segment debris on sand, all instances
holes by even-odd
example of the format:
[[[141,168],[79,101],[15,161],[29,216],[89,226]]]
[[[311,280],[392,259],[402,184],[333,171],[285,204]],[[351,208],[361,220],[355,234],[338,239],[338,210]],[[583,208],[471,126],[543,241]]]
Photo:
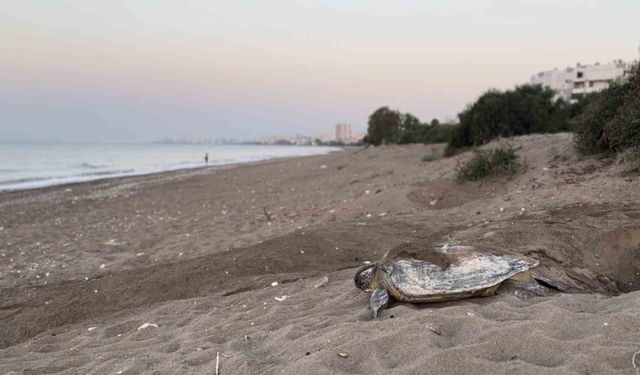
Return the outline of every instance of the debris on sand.
[[[86,329],[90,332],[98,328],[94,326],[93,327],[89,327]]]
[[[442,334],[442,332],[436,327],[432,325],[428,325],[427,324],[426,329],[439,336],[443,335]]]
[[[340,352],[336,354],[341,358],[348,358],[349,356],[349,354],[344,352]]]
[[[329,281],[328,276],[325,276],[321,278],[313,283],[313,287],[317,289],[323,287],[328,284]]]
[[[279,282],[275,281],[270,284],[273,288],[274,287],[278,285],[278,283]]]
[[[154,323],[150,323],[148,322],[143,324],[136,329],[139,331],[150,327],[154,327],[156,328],[160,327],[156,324]]]
[[[276,300],[280,302],[281,302],[287,299],[290,296],[284,295],[280,297],[277,297],[276,295],[275,300]]]

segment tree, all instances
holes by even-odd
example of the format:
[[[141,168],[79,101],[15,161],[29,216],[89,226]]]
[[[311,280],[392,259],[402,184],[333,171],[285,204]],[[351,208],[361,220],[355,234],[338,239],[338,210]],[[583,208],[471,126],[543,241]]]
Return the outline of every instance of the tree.
[[[551,89],[536,85],[523,85],[507,91],[490,90],[484,93],[477,101],[470,105],[459,115],[460,125],[449,142],[449,149],[474,146],[486,143],[497,137],[507,137],[533,133],[547,133],[567,130],[570,113],[570,108],[562,101],[553,101],[554,93]]]
[[[403,125],[403,116],[398,110],[391,110],[386,106],[378,109],[369,117],[367,134],[364,140],[367,143],[378,145],[388,143],[396,143],[399,141]]]

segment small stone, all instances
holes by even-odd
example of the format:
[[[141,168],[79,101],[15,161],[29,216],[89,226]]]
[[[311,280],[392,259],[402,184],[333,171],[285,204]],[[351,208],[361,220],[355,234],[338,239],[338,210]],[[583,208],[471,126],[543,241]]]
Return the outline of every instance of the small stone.
[[[442,335],[441,331],[436,327],[431,325],[427,325],[426,328],[430,331],[437,335]]]
[[[275,297],[275,300],[279,301],[280,302],[281,302],[287,299],[290,296],[284,295],[280,297]]]
[[[344,352],[340,352],[336,354],[341,358],[348,358],[349,356],[349,354]]]
[[[98,327],[89,327],[87,330],[90,332],[96,329]]]
[[[103,269],[107,266],[105,264],[101,264],[99,267],[101,269]]]
[[[500,209],[500,212],[504,212],[505,210],[504,206],[503,208],[502,206]]]
[[[271,283],[271,286],[274,287],[278,285],[278,283],[279,282],[275,281]]]
[[[139,331],[143,329],[150,328],[148,327],[153,327],[158,328],[159,326],[157,324],[153,323],[149,323],[147,322],[138,327],[137,330]]]
[[[303,254],[304,254],[304,250],[300,250],[300,253]]]
[[[490,231],[486,233],[482,236],[485,238],[489,238],[492,237],[496,235],[496,232],[492,231]]]
[[[329,281],[328,276],[325,276],[320,279],[314,282],[313,285],[314,288],[319,288],[323,287],[328,284]]]

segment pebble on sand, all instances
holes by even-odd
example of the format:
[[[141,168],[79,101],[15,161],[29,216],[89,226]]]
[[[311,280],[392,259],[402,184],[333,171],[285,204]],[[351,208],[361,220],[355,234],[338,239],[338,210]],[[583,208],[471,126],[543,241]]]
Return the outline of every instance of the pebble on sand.
[[[279,282],[275,281],[271,283],[271,286],[274,287],[278,285],[278,283]]]
[[[328,284],[329,281],[328,276],[325,276],[320,279],[314,282],[313,285],[314,288],[319,288],[323,287]]]
[[[93,326],[95,327],[90,327],[86,329],[90,332],[96,329],[98,327]]]
[[[338,356],[342,358],[348,358],[349,356],[349,354],[344,352],[341,352],[337,353]]]
[[[153,327],[157,328],[160,326],[156,325],[158,324],[152,323],[147,322],[138,327],[137,330],[139,331],[143,329],[150,328],[148,327]]]
[[[275,300],[276,300],[280,302],[281,302],[287,299],[290,296],[284,295],[280,297],[277,297],[276,295]]]

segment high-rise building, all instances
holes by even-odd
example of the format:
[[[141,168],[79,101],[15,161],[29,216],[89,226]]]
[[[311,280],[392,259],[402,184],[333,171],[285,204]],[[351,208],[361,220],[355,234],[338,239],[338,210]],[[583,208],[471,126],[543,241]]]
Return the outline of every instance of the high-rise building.
[[[352,136],[351,125],[349,124],[340,124],[336,125],[336,140],[339,141],[346,143],[350,143],[352,140]]]

